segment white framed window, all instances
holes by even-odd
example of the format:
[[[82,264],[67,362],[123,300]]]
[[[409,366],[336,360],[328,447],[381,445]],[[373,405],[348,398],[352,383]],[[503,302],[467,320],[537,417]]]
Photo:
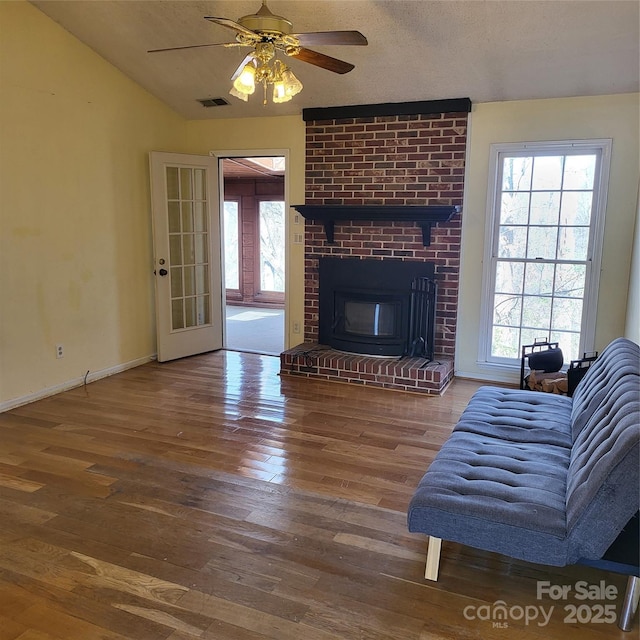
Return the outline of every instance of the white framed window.
[[[522,345],[533,344],[536,339],[544,338],[560,343],[566,362],[581,357],[583,352],[593,350],[604,219],[612,140],[585,140],[537,143],[497,144],[491,147],[487,229],[483,273],[483,303],[479,361],[489,364],[511,366],[519,363]]]

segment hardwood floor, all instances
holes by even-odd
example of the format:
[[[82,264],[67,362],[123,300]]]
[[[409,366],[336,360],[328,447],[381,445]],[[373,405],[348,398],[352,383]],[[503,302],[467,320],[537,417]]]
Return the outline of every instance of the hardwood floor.
[[[406,507],[416,485],[478,384],[456,380],[441,399],[278,376],[278,358],[221,351],[163,365],[152,363],[0,415],[0,640],[265,640],[405,640],[541,638],[592,639],[637,637],[637,620],[633,633],[622,633],[615,624],[565,623],[567,601],[537,600],[536,581],[572,586],[579,580],[616,586],[619,596],[613,602],[619,611],[625,578],[579,566],[555,570],[444,542],[439,582],[430,584],[423,579],[426,537],[406,532]],[[508,606],[507,629],[486,608],[500,599]],[[521,612],[538,612],[555,607],[549,621],[516,619]]]

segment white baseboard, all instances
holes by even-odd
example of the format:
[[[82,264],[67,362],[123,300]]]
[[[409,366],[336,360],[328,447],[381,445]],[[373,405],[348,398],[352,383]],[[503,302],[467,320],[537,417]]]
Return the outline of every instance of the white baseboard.
[[[456,370],[455,373],[455,378],[460,378],[480,381],[489,383],[494,382],[494,383],[513,384],[518,385],[520,380],[519,373],[515,374],[516,373],[495,370],[487,373],[477,372],[468,372]]]
[[[93,372],[89,371],[85,381],[85,376],[72,379],[60,384],[45,388],[36,392],[0,403],[0,413],[66,391],[98,380],[147,363],[156,359],[156,354],[143,357],[108,368]]]

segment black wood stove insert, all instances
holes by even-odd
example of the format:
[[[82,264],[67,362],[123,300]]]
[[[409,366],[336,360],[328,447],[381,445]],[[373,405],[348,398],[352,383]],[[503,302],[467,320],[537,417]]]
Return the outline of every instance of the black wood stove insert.
[[[421,356],[429,360],[433,359],[436,295],[436,285],[434,279],[434,267],[433,263],[412,261],[322,257],[319,261],[319,342],[338,350],[359,354],[390,357]]]

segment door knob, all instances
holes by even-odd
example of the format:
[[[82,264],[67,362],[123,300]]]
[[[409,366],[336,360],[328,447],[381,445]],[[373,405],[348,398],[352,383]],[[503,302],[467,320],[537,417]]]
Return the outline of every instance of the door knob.
[[[162,268],[159,271],[159,275],[161,276],[165,276],[169,273],[168,272],[166,269]]]

